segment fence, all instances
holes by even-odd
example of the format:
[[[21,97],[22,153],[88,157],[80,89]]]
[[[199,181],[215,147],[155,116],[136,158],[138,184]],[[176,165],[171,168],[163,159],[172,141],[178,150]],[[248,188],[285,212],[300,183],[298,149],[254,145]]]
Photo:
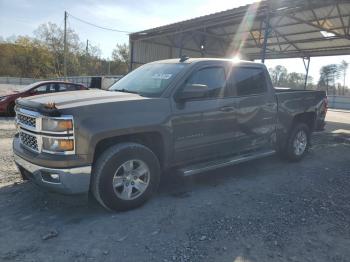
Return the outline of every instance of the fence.
[[[67,81],[75,83],[81,83],[88,87],[90,87],[91,82],[93,78],[97,77],[101,78],[108,78],[119,79],[123,76],[119,75],[114,75],[112,76],[76,76],[62,77],[43,79],[26,78],[16,77],[0,77],[0,84],[21,85],[27,85],[31,84],[35,82],[46,80],[50,80]]]
[[[38,81],[41,81],[41,79],[26,78],[12,77],[0,77],[0,84],[20,85],[28,85]]]
[[[346,96],[340,96],[328,95],[328,99],[329,107],[335,109],[343,109],[350,110],[350,97]]]

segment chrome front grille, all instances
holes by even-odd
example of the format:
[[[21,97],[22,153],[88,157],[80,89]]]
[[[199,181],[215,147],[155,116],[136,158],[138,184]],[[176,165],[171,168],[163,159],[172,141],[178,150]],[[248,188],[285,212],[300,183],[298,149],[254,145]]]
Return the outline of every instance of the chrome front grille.
[[[16,118],[17,116],[17,121],[19,124],[23,124],[25,126],[32,127],[30,128],[36,129],[36,118],[31,116],[25,115],[18,112],[17,113]]]
[[[38,140],[36,136],[30,134],[22,131],[20,131],[19,134],[20,140],[22,144],[23,145],[37,152],[39,152]]]

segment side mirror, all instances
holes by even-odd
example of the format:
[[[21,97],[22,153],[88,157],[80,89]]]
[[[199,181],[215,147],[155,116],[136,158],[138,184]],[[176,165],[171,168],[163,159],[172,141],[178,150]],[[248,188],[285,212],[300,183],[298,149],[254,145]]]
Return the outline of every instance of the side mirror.
[[[185,86],[185,87],[177,96],[177,100],[183,101],[186,100],[201,98],[202,98],[208,95],[209,91],[209,89],[207,85],[197,84],[189,84]]]

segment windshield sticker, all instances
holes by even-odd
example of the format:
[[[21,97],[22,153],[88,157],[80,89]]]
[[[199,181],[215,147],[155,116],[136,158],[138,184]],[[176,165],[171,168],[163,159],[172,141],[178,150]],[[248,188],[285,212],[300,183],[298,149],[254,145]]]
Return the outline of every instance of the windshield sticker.
[[[165,74],[161,73],[157,73],[153,75],[152,78],[152,79],[156,79],[167,80],[171,78],[172,76],[172,74]]]

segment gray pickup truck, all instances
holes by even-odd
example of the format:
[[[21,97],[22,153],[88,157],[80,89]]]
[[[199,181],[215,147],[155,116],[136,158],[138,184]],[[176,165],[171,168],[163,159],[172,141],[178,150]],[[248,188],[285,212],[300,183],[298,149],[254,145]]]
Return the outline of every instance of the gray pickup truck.
[[[263,64],[242,61],[237,63],[227,59],[196,59],[182,58],[154,62],[142,66],[127,75],[111,87],[109,91],[97,90],[77,91],[38,96],[17,100],[16,105],[18,132],[13,141],[14,159],[24,179],[29,179],[41,186],[63,193],[91,193],[101,205],[110,210],[124,210],[134,208],[144,203],[158,187],[161,174],[165,175],[169,169],[176,169],[184,175],[190,175],[266,156],[276,153],[290,160],[299,161],[309,149],[311,133],[316,130],[322,130],[327,109],[327,100],[325,92],[282,89],[278,90],[273,88],[268,72]]]

